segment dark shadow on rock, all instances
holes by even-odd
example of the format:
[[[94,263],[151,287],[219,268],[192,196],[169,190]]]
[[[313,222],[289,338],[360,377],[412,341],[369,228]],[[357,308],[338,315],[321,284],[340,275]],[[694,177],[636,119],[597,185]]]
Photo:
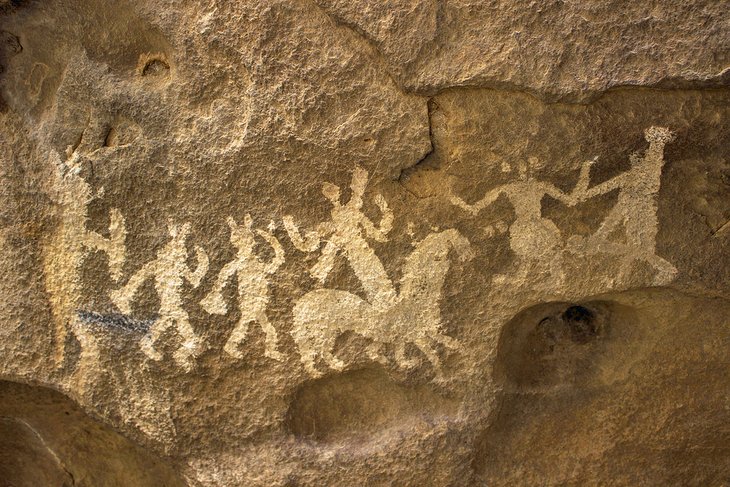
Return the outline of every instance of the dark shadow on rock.
[[[71,400],[59,392],[48,388],[5,381],[0,381],[0,485],[18,487],[56,486],[60,487],[83,486],[109,486],[170,487],[187,485],[174,468],[161,458],[141,445],[137,444],[86,414]]]
[[[727,393],[730,389],[730,363],[728,357],[730,304],[726,300],[693,297],[663,288],[618,293],[579,303],[545,303],[524,310],[503,328],[493,377],[504,388],[484,432],[477,439],[473,468],[480,482],[491,485],[722,485],[730,479],[730,416]]]

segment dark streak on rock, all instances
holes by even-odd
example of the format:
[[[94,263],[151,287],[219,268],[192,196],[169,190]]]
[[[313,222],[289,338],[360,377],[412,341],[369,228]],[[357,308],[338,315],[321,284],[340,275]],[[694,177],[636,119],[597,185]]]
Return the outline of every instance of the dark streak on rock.
[[[142,320],[136,319],[129,316],[118,313],[113,313],[105,314],[88,311],[78,310],[77,315],[82,322],[89,324],[98,324],[131,332],[139,332],[144,333],[148,332],[150,327],[157,321],[158,317]]]

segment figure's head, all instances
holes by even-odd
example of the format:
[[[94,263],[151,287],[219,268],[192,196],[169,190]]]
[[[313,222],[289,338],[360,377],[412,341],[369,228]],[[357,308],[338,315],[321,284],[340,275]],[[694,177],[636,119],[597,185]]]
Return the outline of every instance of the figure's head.
[[[340,191],[339,187],[329,182],[322,183],[322,194],[334,205],[340,204]]]
[[[672,141],[674,137],[673,133],[667,128],[663,127],[651,126],[645,130],[644,135],[646,141],[650,143],[659,143],[663,145]]]
[[[230,215],[227,219],[231,234],[231,240],[237,248],[251,248],[254,244],[254,235],[252,231],[252,224],[253,222],[250,214],[246,214],[244,218],[244,225],[242,226],[238,225],[234,219]]]

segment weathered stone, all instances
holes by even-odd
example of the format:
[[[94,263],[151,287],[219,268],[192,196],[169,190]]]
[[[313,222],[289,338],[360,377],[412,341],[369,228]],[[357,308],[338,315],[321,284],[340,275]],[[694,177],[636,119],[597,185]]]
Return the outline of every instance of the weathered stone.
[[[522,5],[490,2],[196,1],[54,1],[0,3],[0,377],[0,473],[13,485],[593,485],[723,485],[730,481],[728,404],[730,184],[727,8],[715,1],[647,5],[584,1]]]

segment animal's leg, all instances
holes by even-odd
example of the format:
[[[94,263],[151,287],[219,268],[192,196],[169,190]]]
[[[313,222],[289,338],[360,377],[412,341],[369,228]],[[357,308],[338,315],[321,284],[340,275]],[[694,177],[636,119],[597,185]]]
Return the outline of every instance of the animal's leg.
[[[261,311],[258,315],[258,321],[265,333],[265,356],[280,361],[284,361],[284,356],[278,350],[278,338],[277,331],[269,321],[264,311]]]
[[[367,346],[366,353],[368,358],[383,365],[387,365],[387,359],[380,354],[381,343],[374,341]]]
[[[249,324],[253,319],[249,316],[242,316],[225,345],[224,347],[224,351],[235,358],[242,358],[242,353],[238,348],[240,344],[244,341],[248,333]]]

